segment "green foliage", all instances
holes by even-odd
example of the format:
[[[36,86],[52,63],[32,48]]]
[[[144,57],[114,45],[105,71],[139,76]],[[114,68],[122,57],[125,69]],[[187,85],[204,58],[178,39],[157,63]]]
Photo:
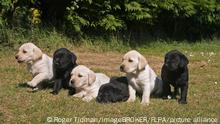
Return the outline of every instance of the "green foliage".
[[[220,8],[220,3],[218,2],[215,1],[217,0],[208,0],[210,1],[204,0],[199,0],[197,4],[197,10],[200,12],[198,12],[196,20],[201,23],[208,24],[214,24],[219,23],[220,19],[219,21],[220,15],[220,11],[219,6]]]
[[[117,29],[119,29],[123,28],[124,24],[123,26],[123,21],[120,20],[115,18],[113,15],[108,15],[110,14],[106,15],[103,19],[102,18],[98,24],[106,30],[113,31],[117,31]]]
[[[1,0],[0,7],[0,26],[7,25],[7,24],[11,26],[25,26],[23,27],[31,26],[31,24],[35,24],[36,22],[40,22],[40,18],[39,20],[40,15],[40,11],[35,8],[32,7],[40,2],[40,0]]]
[[[0,26],[2,26],[6,24],[7,20],[8,19],[4,16],[8,16],[6,14],[13,9],[14,5],[13,7],[13,1],[11,0],[1,0],[0,5]]]
[[[127,13],[127,19],[130,20],[138,21],[150,18],[152,18],[151,14],[150,13],[150,9],[146,7],[142,6],[142,4],[134,1],[127,3],[125,3],[125,10]]]
[[[81,28],[82,26],[86,26],[89,25],[89,22],[85,19],[79,16],[78,15],[75,11],[78,7],[78,5],[74,2],[73,1],[73,6],[69,7],[67,7],[67,13],[68,11],[67,17],[66,17],[69,24],[75,32],[80,33],[81,33]]]
[[[31,22],[31,16],[30,18],[31,13],[30,11],[27,7],[21,6],[21,7],[19,6],[17,7],[16,7],[13,13],[13,17],[11,21],[9,22],[13,23],[14,26],[26,26],[30,24]]]
[[[75,0],[77,1],[72,1],[72,5],[68,7],[67,8],[67,12],[66,19],[68,20],[69,24],[71,24],[74,30],[75,31],[79,33],[83,30],[80,30],[84,27],[88,27],[97,29],[100,28],[104,29],[106,31],[111,31],[109,32],[116,31],[124,27],[124,22],[113,13],[113,11],[119,11],[121,10],[121,6],[117,4],[112,4],[112,1],[108,0],[101,1],[97,0]]]
[[[183,37],[183,39],[199,39],[203,37],[212,37],[214,34],[219,33],[220,21],[220,2],[217,0],[145,0],[95,0],[69,0],[65,1],[53,0],[47,0],[46,3],[42,0],[1,0],[0,7],[0,26],[10,25],[12,26],[31,27],[42,23],[47,25],[49,24],[53,24],[59,27],[68,27],[68,30],[81,35],[89,32],[112,33],[110,34],[129,32],[129,35],[137,35],[138,38],[141,33],[150,32],[154,37],[160,36],[160,33],[165,34],[165,37],[177,39]],[[60,4],[59,10],[55,4]],[[41,13],[45,14],[43,17]]]
[[[5,21],[4,20],[2,16],[0,14],[0,27],[4,26]]]

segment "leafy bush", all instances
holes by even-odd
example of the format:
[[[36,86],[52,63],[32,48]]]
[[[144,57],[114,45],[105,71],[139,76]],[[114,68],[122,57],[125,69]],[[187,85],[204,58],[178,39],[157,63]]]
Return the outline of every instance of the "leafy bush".
[[[41,26],[38,24],[49,25],[54,25],[57,27],[65,27],[68,32],[83,35],[87,33],[100,32],[103,36],[103,33],[112,34],[116,33],[125,35],[127,37],[134,35],[137,40],[142,34],[145,37],[151,35],[156,38],[169,38],[177,40],[189,39],[190,40],[196,40],[204,38],[213,38],[214,34],[219,33],[220,21],[220,1],[216,0],[140,0],[89,0],[67,0],[63,1],[57,0],[2,0],[0,4],[0,26],[10,25],[11,27],[17,26],[29,28],[30,27]]]

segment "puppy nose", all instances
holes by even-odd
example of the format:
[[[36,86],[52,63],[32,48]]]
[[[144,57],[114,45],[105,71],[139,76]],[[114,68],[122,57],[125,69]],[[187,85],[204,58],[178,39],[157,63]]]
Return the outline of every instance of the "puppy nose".
[[[71,80],[71,84],[74,84],[74,82],[75,81]]]
[[[17,55],[16,54],[15,59],[18,59],[19,56]]]
[[[124,69],[124,65],[121,65],[120,67],[120,71],[123,71]]]
[[[71,87],[73,87],[74,81],[72,80],[70,80],[69,85]]]

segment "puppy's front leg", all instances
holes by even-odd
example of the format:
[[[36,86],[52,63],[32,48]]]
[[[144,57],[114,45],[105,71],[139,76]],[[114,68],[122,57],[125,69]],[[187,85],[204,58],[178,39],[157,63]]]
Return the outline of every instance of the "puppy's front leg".
[[[129,97],[127,101],[128,102],[134,102],[136,97],[136,91],[130,84],[128,85],[129,91]]]
[[[179,101],[177,101],[181,104],[187,104],[187,99],[186,101],[187,97],[188,85],[184,85],[186,86],[182,86],[181,89],[181,97]]]
[[[94,97],[90,95],[88,96],[83,97],[83,99],[82,100],[86,102],[87,102],[91,101]]]
[[[55,95],[57,95],[61,89],[62,87],[62,79],[56,79],[54,83],[53,91],[51,93]]]
[[[175,96],[179,95],[179,87],[174,87],[174,94],[172,95],[172,99],[177,99],[177,97]]]
[[[47,73],[40,73],[34,77],[30,82],[27,82],[27,84],[31,87],[35,87],[41,82],[47,78]]]
[[[96,90],[92,92],[87,92],[87,95],[81,100],[88,102],[97,97],[98,95],[98,90]],[[88,96],[88,94],[89,94],[89,95]]]
[[[76,97],[81,98],[86,94],[84,93],[86,92],[82,91],[80,92],[79,92],[73,95],[73,97]]]
[[[169,99],[172,94],[171,92],[171,88],[168,82],[164,80],[163,81],[163,94],[162,98],[165,99]]]
[[[144,105],[149,105],[150,101],[150,84],[146,84],[143,88],[143,92],[141,104]],[[148,82],[147,81],[147,83],[148,83]]]

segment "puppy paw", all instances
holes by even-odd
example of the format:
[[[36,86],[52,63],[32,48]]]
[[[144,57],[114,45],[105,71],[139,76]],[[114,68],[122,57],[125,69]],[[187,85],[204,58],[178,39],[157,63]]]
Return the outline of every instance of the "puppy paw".
[[[149,106],[150,103],[148,102],[141,102],[141,105],[145,106]]]
[[[92,97],[86,97],[82,98],[83,101],[88,102],[92,100]]]
[[[39,91],[39,88],[37,87],[33,88],[32,91],[33,93]]]
[[[36,87],[36,84],[35,84],[30,81],[26,83],[28,84],[26,85],[28,85],[33,88]]]
[[[169,99],[173,98],[169,95],[167,96],[163,96],[162,99],[167,100],[165,99]]]
[[[136,100],[134,99],[130,98],[125,102],[134,102]]]
[[[168,99],[172,99],[172,96],[168,95],[167,97]]]
[[[74,94],[73,97],[75,97],[80,98],[84,96],[81,94]]]
[[[183,100],[179,99],[181,100],[178,100],[178,103],[181,104],[187,104],[187,101]]]
[[[57,91],[53,91],[49,93],[52,93],[50,94],[56,95],[59,93]]]
[[[31,81],[27,82],[27,85],[31,87],[32,87],[32,83],[30,82]]]

